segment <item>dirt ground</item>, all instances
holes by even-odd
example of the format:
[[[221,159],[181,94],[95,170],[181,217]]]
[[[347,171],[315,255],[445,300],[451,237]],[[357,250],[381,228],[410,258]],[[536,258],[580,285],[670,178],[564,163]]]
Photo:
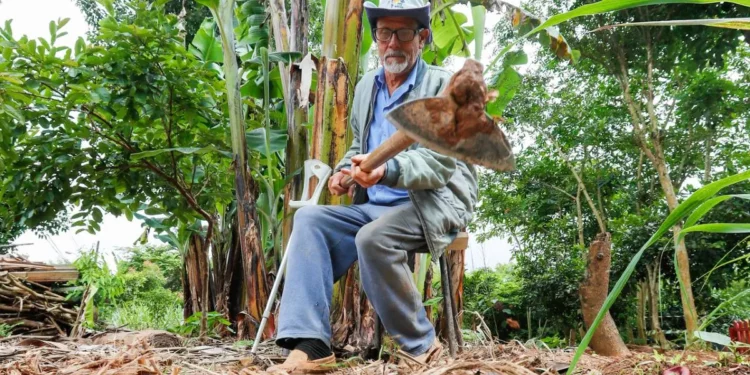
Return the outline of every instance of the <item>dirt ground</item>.
[[[201,343],[196,340],[173,339],[165,336],[157,340],[143,339],[144,335],[129,335],[130,339],[103,341],[101,337],[75,340],[47,337],[15,337],[0,339],[0,374],[19,375],[57,374],[62,375],[133,375],[226,374],[231,375],[264,374],[267,367],[284,359],[273,343],[261,344],[257,356],[252,356],[244,342],[210,341]],[[341,358],[333,374],[362,374],[366,375],[385,374],[433,375],[450,374],[491,374],[524,375],[565,373],[576,348],[552,350],[518,342],[504,343],[485,342],[465,347],[456,359],[451,359],[446,349],[438,362],[428,368],[399,368],[394,357],[385,352],[379,361],[364,361],[358,357]],[[631,347],[631,355],[623,358],[605,358],[588,352],[578,364],[575,373],[591,375],[649,374],[662,375],[664,371],[676,365],[682,365],[690,370],[691,375],[735,374],[750,375],[750,356],[736,357],[728,353],[684,351],[659,352],[649,347]]]

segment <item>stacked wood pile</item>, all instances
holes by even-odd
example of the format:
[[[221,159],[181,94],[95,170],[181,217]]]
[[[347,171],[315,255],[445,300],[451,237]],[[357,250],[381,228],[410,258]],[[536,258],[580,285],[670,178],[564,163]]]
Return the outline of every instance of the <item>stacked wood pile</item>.
[[[64,293],[54,291],[54,288],[59,286],[68,281],[77,279],[78,273],[73,266],[55,266],[42,263],[30,262],[22,258],[6,256],[0,256],[0,325],[4,324],[3,328],[15,334],[62,335],[67,335],[75,324],[78,313],[78,307],[75,303],[66,300]]]

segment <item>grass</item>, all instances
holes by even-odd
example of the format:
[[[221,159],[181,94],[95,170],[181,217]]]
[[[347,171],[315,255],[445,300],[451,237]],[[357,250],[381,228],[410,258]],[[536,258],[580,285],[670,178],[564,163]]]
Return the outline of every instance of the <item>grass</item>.
[[[114,309],[108,321],[112,326],[119,327],[125,327],[133,330],[156,329],[166,329],[171,327],[178,326],[183,323],[183,309],[181,305],[177,304],[156,309],[143,302],[135,300],[136,301],[130,301]]]

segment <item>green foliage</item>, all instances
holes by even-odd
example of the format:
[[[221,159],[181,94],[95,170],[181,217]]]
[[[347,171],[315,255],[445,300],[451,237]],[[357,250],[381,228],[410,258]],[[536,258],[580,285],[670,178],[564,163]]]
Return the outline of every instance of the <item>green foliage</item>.
[[[467,25],[468,17],[462,13],[457,12],[448,7],[444,7],[439,14],[433,17],[431,21],[431,29],[433,37],[433,42],[423,50],[422,57],[426,62],[437,65],[443,65],[446,60],[451,56],[455,56],[468,57],[472,55],[470,44],[474,39],[475,26]],[[473,23],[481,22],[480,18],[474,18]]]
[[[573,371],[577,362],[580,358],[602,320],[607,312],[619,295],[646,249],[652,245],[670,229],[675,223],[684,219],[708,200],[713,198],[718,192],[724,188],[750,179],[750,171],[730,176],[707,185],[692,194],[675,209],[665,220],[659,228],[632,259],[623,273],[604,302],[602,307],[581,342],[572,361],[571,366],[568,371],[569,375]],[[686,280],[680,280],[680,284],[684,284]]]
[[[486,268],[481,268],[465,274],[464,291],[466,300],[465,304],[469,309],[480,312],[484,312],[487,309],[495,306],[496,302],[501,302],[506,305],[508,309],[518,307],[522,302],[522,285],[517,273],[513,266],[509,264],[500,264],[493,270]],[[509,311],[508,314],[513,313]]]
[[[121,275],[111,272],[107,263],[103,257],[95,249],[90,251],[82,252],[78,259],[75,260],[73,264],[79,273],[79,278],[69,283],[78,287],[69,292],[67,299],[80,300],[85,304],[84,313],[84,322],[86,327],[93,328],[97,325],[98,318],[97,317],[99,309],[115,304],[118,297],[125,293],[125,282]]]
[[[564,348],[568,346],[568,344],[565,338],[562,338],[556,335],[552,336],[546,336],[538,340],[546,346],[551,349],[555,349]]]
[[[21,323],[13,324],[15,325],[10,325],[3,323],[1,324],[0,325],[0,338],[8,337],[12,334],[13,330],[14,327],[20,324]]]
[[[465,275],[464,286],[464,310],[479,313],[484,321],[490,329],[493,336],[507,338],[509,331],[506,327],[507,325],[506,318],[513,317],[517,320],[525,315],[524,300],[522,281],[512,265],[498,265],[494,270],[486,268],[477,269]]]
[[[186,40],[192,40],[194,36],[199,29],[204,18],[210,15],[210,12],[204,7],[193,1],[171,0],[163,1],[165,11],[175,15],[179,15],[185,5],[186,16],[184,25],[186,36]],[[97,0],[76,0],[76,4],[81,10],[87,22],[91,29],[89,36],[95,36],[98,31],[100,21],[105,18],[108,14],[103,7],[99,6]],[[128,7],[129,0],[114,0],[108,1],[118,20],[126,20],[132,13]]]
[[[249,348],[253,346],[254,340],[239,340],[237,341],[236,341],[231,345],[235,348]]]
[[[125,292],[125,282],[121,276],[111,271],[103,256],[94,250],[82,252],[80,256],[73,262],[73,266],[79,271],[79,278],[72,283],[78,286],[95,286],[97,290],[95,296],[94,301],[96,305],[102,305],[108,303],[112,303]],[[78,298],[83,296],[84,292],[84,288],[79,288],[71,292],[68,298]]]
[[[143,271],[151,265],[157,266],[161,274],[164,278],[164,288],[171,291],[178,292],[182,290],[181,280],[182,266],[182,259],[181,255],[175,248],[167,246],[139,246],[126,249],[126,257],[120,262],[119,267],[126,269],[132,269],[139,272]]]
[[[130,329],[164,329],[180,324],[182,320],[182,303],[180,279],[181,263],[179,256],[175,251],[167,248],[146,248],[127,249],[125,259],[118,261],[116,271],[111,269],[102,256],[93,251],[85,252],[73,263],[82,275],[73,284],[79,287],[69,294],[69,298],[80,299],[88,288],[92,303],[87,305],[86,316],[89,327],[124,326]]]
[[[185,336],[193,336],[200,331],[201,312],[197,312],[185,320],[183,324],[170,328],[169,331]],[[218,330],[220,326],[223,326],[231,332],[234,332],[228,327],[232,324],[222,315],[223,314],[213,311],[207,313],[206,323],[214,335],[218,336]]]
[[[115,327],[126,327],[132,330],[157,329],[168,329],[172,327],[179,326],[183,321],[183,309],[181,301],[174,303],[163,303],[155,309],[153,302],[142,302],[139,300],[127,301],[110,311],[107,320],[108,325]]]
[[[721,289],[716,289],[712,288],[710,292],[711,298],[717,307],[715,315],[703,322],[702,326],[705,326],[707,331],[714,332],[727,332],[730,325],[736,320],[743,320],[750,316],[750,282],[744,279],[738,274],[738,278],[732,281],[728,287]]]
[[[666,213],[657,173],[633,141],[631,114],[623,104],[622,77],[618,76],[619,53],[624,53],[631,94],[636,97],[641,113],[646,113],[647,67],[646,35],[653,35],[655,91],[659,93],[656,130],[648,141],[662,139],[667,167],[680,200],[694,190],[686,181],[702,181],[705,170],[710,172],[709,180],[746,170],[747,131],[741,130],[747,123],[745,70],[738,61],[746,61],[747,51],[736,38],[737,32],[689,28],[678,30],[634,29],[583,35],[576,33],[616,19],[645,17],[643,12],[618,12],[560,24],[560,31],[583,54],[574,66],[542,53],[536,55],[535,68],[525,75],[517,94],[505,107],[503,128],[518,140],[517,171],[500,175],[489,173],[480,175],[481,203],[472,229],[492,236],[503,235],[513,239],[516,266],[528,294],[541,308],[532,315],[551,320],[552,332],[564,337],[570,327],[559,317],[566,316],[580,322],[578,289],[583,269],[582,252],[599,229],[590,206],[579,192],[571,171],[578,172],[594,202],[594,208],[602,212],[608,231],[612,233],[612,277],[620,275],[633,255],[647,242]],[[681,308],[674,267],[669,256],[660,256],[672,239],[660,238],[642,256],[658,266],[661,273],[660,307],[674,332],[682,329],[682,320],[672,319],[673,307]],[[691,254],[691,271],[699,275],[718,263],[722,255],[742,239],[741,235],[695,234],[696,238],[686,237]],[[726,17],[728,13],[742,11],[729,4],[719,7],[649,7],[649,19],[700,12],[709,17]],[[733,198],[716,207],[712,221],[747,222],[747,206]],[[623,297],[611,306],[611,313],[620,326],[632,311],[634,282],[623,285]],[[529,4],[541,13],[562,13],[569,5],[540,1]],[[718,288],[730,281],[738,271],[728,267],[712,278]],[[699,311],[710,311],[718,304],[703,293],[695,293]],[[497,40],[512,38],[513,30],[498,24]],[[645,266],[634,269],[633,279],[645,277]],[[515,60],[509,52],[497,60],[505,64]],[[739,185],[731,194],[746,193]],[[577,212],[577,202],[581,203],[581,216]]]
[[[15,38],[8,27],[0,33],[0,40],[6,47],[0,70],[8,72],[15,78],[0,81],[0,89],[6,104],[16,109],[26,121],[22,122],[14,116],[0,114],[9,134],[2,138],[4,168],[0,168],[0,190],[3,194],[4,223],[17,223],[28,229],[42,228],[73,207],[78,211],[71,216],[72,227],[96,233],[105,212],[128,218],[154,216],[156,232],[210,218],[209,212],[219,203],[227,204],[231,199],[231,175],[227,172],[231,160],[220,153],[203,151],[228,149],[227,131],[221,113],[223,102],[219,77],[187,51],[180,39],[176,16],[166,14],[157,4],[133,0],[126,5],[133,15],[122,21],[110,16],[103,18],[91,46],[80,40],[74,49],[54,46],[54,40],[36,42],[25,37]],[[54,30],[59,33],[64,26],[61,20]]]

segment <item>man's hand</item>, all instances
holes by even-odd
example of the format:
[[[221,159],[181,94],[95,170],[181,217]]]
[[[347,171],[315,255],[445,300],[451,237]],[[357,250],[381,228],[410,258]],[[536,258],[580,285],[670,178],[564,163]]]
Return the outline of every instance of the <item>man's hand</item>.
[[[328,180],[328,184],[329,192],[333,195],[338,196],[349,193],[347,194],[352,197],[355,185],[353,183],[348,189],[344,188],[341,184],[343,177],[347,175],[341,172],[344,170],[337,172]]]
[[[368,188],[377,184],[383,177],[385,173],[385,165],[381,165],[381,166],[368,173],[361,170],[360,165],[366,158],[368,154],[359,154],[361,155],[356,155],[351,158],[352,167],[351,170],[342,169],[341,172],[352,177],[357,184],[364,188]]]

